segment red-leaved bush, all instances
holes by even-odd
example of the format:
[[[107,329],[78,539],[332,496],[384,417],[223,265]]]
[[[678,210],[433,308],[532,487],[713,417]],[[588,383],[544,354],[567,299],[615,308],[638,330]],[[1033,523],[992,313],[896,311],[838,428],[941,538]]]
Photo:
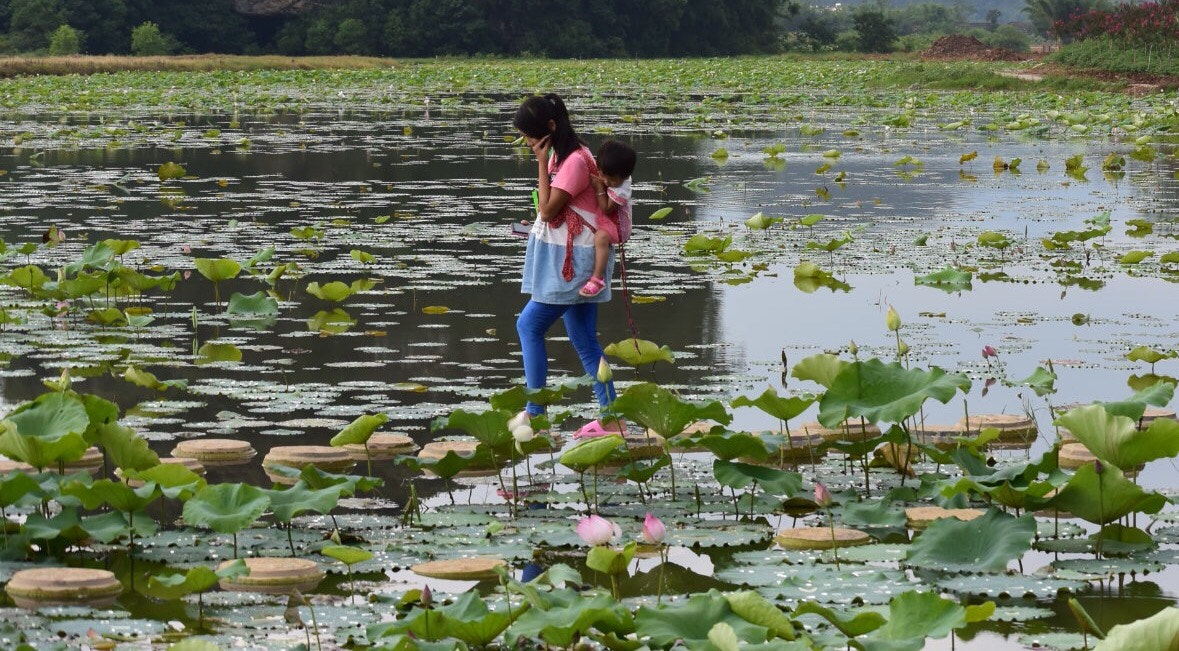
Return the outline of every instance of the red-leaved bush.
[[[1173,44],[1179,41],[1179,0],[1163,0],[1138,4],[1123,4],[1110,11],[1094,10],[1078,13],[1064,20],[1057,20],[1050,30],[1057,37],[1066,41],[1106,36],[1133,44]]]

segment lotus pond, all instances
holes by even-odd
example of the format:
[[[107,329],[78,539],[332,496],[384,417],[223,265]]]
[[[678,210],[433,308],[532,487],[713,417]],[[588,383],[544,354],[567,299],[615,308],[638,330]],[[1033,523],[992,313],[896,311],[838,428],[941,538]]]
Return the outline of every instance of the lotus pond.
[[[422,62],[380,71],[105,75],[5,80],[0,84],[0,235],[3,245],[0,327],[4,530],[2,583],[24,569],[71,566],[112,570],[122,589],[114,601],[26,607],[0,596],[0,644],[6,648],[410,648],[594,646],[608,648],[1168,648],[1179,626],[1179,520],[1173,507],[1179,424],[1169,407],[1179,371],[1179,157],[1179,97],[1088,92],[953,92],[880,85],[907,63],[760,59],[677,62]],[[570,440],[597,407],[561,330],[552,331],[553,386],[530,397],[550,404],[548,423],[509,427],[526,396],[514,326],[524,241],[508,234],[511,221],[527,219],[534,164],[509,127],[511,112],[528,92],[560,91],[590,145],[614,136],[636,147],[636,234],[625,250],[633,336],[620,291],[599,320],[629,437]],[[249,579],[239,558],[314,559],[328,577],[279,595],[215,586]],[[245,441],[260,454],[248,463],[191,469],[161,461],[180,444],[213,438]],[[278,445],[361,446],[350,470],[258,462]],[[481,581],[423,577],[409,567],[471,556],[504,561]],[[375,455],[375,432],[408,435],[416,445],[463,438],[462,453]],[[866,545],[829,548],[848,529],[864,533]],[[995,64],[948,64],[965,74],[991,74]],[[92,472],[78,469],[93,445]]]

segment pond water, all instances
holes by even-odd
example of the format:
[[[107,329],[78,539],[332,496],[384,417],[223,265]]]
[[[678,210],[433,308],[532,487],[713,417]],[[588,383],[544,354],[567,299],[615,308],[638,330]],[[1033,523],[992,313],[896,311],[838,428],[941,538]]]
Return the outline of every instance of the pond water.
[[[488,396],[523,380],[513,320],[525,301],[518,288],[524,241],[507,234],[510,221],[527,218],[535,164],[508,128],[514,100],[443,102],[433,104],[269,114],[171,114],[146,111],[132,118],[44,114],[0,121],[0,132],[26,136],[0,148],[0,239],[10,244],[5,269],[33,262],[50,274],[105,237],[139,240],[123,261],[151,273],[182,272],[174,291],[128,302],[150,306],[155,321],[143,327],[98,328],[84,319],[88,308],[48,317],[17,287],[2,288],[5,308],[28,318],[0,331],[3,411],[43,392],[42,382],[70,367],[76,389],[117,401],[124,419],[163,455],[180,439],[207,436],[244,438],[262,453],[272,445],[321,444],[360,414],[384,412],[388,429],[428,442],[431,420],[459,408],[480,410]],[[729,401],[774,387],[785,393],[819,390],[782,372],[805,357],[824,351],[892,359],[897,341],[884,325],[889,305],[901,316],[910,365],[964,372],[975,382],[967,397],[925,406],[926,422],[950,424],[968,413],[1033,414],[1042,432],[1015,460],[1051,447],[1051,405],[1125,399],[1143,386],[1151,365],[1125,358],[1135,346],[1171,351],[1179,334],[1176,266],[1158,260],[1179,247],[1179,163],[1164,140],[1150,162],[1128,158],[1138,148],[1131,133],[1078,137],[1055,125],[1028,130],[939,129],[963,115],[925,111],[917,127],[881,127],[878,118],[896,110],[866,111],[819,105],[790,108],[797,116],[727,128],[713,115],[709,129],[692,125],[693,110],[650,109],[637,120],[621,120],[616,109],[573,102],[576,122],[592,147],[609,135],[629,141],[640,154],[635,176],[636,234],[627,248],[627,274],[639,336],[673,349],[677,361],[634,370],[614,365],[619,386],[650,380],[692,399]],[[271,245],[275,256],[215,289],[220,300],[269,288],[262,278],[279,261],[300,267],[277,281],[280,315],[260,328],[224,316],[211,284],[193,270],[193,259],[229,257],[244,262]],[[1147,616],[1179,597],[1174,566],[1081,599],[1106,626]],[[1077,630],[1062,600],[1039,595],[1054,614],[1033,624],[990,623],[959,632],[958,648],[1020,647],[1037,633]],[[751,255],[734,264],[684,254],[684,243],[693,235],[732,236],[731,248]],[[731,567],[731,551],[703,554],[679,545],[670,559],[705,576]],[[1040,241],[1062,231],[1084,231],[1107,212],[1111,231],[1067,251],[1047,251]],[[306,283],[365,279],[377,284],[337,304],[307,294]],[[599,317],[603,343],[628,338],[627,312],[618,291]],[[412,483],[403,468],[378,465],[383,500],[405,505]],[[950,266],[972,269],[972,287],[948,292],[913,281]],[[1163,459],[1149,464],[1137,482],[1173,495],[1175,462]],[[136,386],[122,377],[128,363],[188,386],[161,391]],[[211,470],[209,479],[269,485],[257,463]],[[576,359],[557,328],[548,348],[557,374],[578,375]],[[1041,398],[1019,382],[1050,362],[1057,376],[1054,394]],[[732,430],[776,429],[779,423],[757,409],[735,409]],[[450,504],[441,480],[417,480],[414,490],[435,507]],[[13,249],[37,241],[51,224],[65,232],[64,243],[23,255]],[[817,288],[795,277],[795,268],[809,260],[834,276]],[[486,482],[460,491],[459,499],[503,505]],[[569,401],[577,424],[593,412],[584,388]],[[752,230],[743,223],[756,212],[785,219],[767,230]],[[1029,574],[1055,559],[1052,553],[1028,552],[1022,566]],[[156,170],[168,161],[184,165],[184,177],[161,183]],[[980,247],[978,237],[988,230],[1009,236],[1007,248]],[[1102,174],[1100,162],[1113,152],[1128,156],[1124,169]],[[1068,174],[1065,161],[1080,154],[1090,169],[1083,177]],[[688,454],[679,460],[707,477],[706,455]],[[1138,265],[1118,263],[1132,249],[1156,252]],[[1152,372],[1179,376],[1176,359],[1164,359]],[[994,170],[994,158],[1023,160],[1018,170]],[[846,235],[851,240],[830,252],[812,247]],[[1152,233],[1135,236],[1134,219],[1150,224]],[[646,218],[662,206],[673,211],[657,223]],[[824,216],[810,228],[794,223],[806,215]],[[240,351],[240,361],[217,361],[229,350]],[[373,262],[360,263],[351,251],[372,253]],[[995,347],[998,358],[983,359],[983,346]],[[152,618],[127,601],[135,617]],[[575,492],[571,475],[560,491]],[[975,125],[994,118],[979,111]]]

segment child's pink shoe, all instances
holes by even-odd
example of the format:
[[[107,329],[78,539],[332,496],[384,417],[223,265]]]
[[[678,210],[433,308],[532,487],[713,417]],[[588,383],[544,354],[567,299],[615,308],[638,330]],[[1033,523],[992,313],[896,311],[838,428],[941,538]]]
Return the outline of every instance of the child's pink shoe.
[[[584,297],[594,297],[601,293],[606,287],[604,280],[600,278],[591,276],[591,277],[581,289],[578,294]]]

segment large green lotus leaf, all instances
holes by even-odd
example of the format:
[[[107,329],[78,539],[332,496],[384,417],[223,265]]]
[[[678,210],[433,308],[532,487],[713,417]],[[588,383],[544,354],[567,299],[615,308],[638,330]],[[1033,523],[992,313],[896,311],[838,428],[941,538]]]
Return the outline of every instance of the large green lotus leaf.
[[[561,400],[570,393],[578,389],[593,385],[596,380],[592,375],[584,375],[574,378],[570,378],[542,388],[532,389],[519,385],[491,396],[489,402],[493,409],[504,410],[514,413],[523,410],[527,402],[532,402],[539,405],[551,405]]]
[[[175,600],[192,593],[203,592],[217,585],[219,580],[249,574],[249,569],[243,559],[238,559],[216,572],[204,566],[200,566],[188,569],[184,574],[156,575],[149,577],[145,593],[154,598],[169,600]]]
[[[82,521],[81,526],[86,532],[88,537],[100,543],[109,543],[124,537],[128,534],[128,518],[123,512],[109,511],[98,515],[88,516]],[[142,538],[154,535],[159,530],[155,520],[145,513],[134,513],[131,519],[131,529],[138,538]]]
[[[440,421],[434,428],[442,427],[461,430],[472,436],[481,443],[497,453],[502,453],[514,443],[512,435],[507,427],[507,423],[512,417],[512,413],[501,410],[492,410],[476,413],[459,409],[453,411],[445,421]]]
[[[206,480],[192,471],[179,464],[158,464],[158,465],[138,472],[128,473],[128,476],[133,476],[143,481],[157,483],[164,495],[170,498],[185,501],[192,495],[204,488],[207,484]]]
[[[332,473],[318,468],[312,464],[307,464],[295,476],[305,481],[309,487],[316,490],[330,486],[341,485],[343,488],[342,495],[350,497],[359,492],[369,492],[384,485],[384,480],[377,477]]]
[[[63,486],[61,493],[79,498],[86,509],[94,509],[103,504],[107,504],[116,510],[124,513],[143,510],[146,506],[161,496],[158,485],[149,482],[138,488],[132,488],[126,484],[105,479],[101,479],[89,484],[78,482],[71,482]]]
[[[986,620],[994,610],[994,602],[987,602],[975,611],[968,614],[968,610],[956,602],[940,597],[937,593],[910,591],[896,597],[889,603],[889,617],[887,623],[863,641],[865,650],[875,648],[876,641],[895,642],[916,641],[915,649],[923,648],[925,638],[941,638],[972,621]]]
[[[185,522],[191,525],[204,525],[217,532],[229,534],[238,532],[260,517],[270,505],[270,497],[261,489],[244,483],[229,483],[208,485],[187,501],[182,509]]]
[[[791,369],[791,375],[801,380],[811,380],[825,387],[830,388],[835,379],[850,363],[845,361],[834,355],[823,353],[804,358]]]
[[[308,329],[314,332],[325,332],[331,334],[339,334],[347,331],[356,325],[357,321],[346,312],[338,307],[330,311],[319,311],[307,320]]]
[[[46,518],[39,512],[34,512],[29,514],[23,526],[23,532],[33,539],[40,540],[53,540],[60,537],[68,541],[82,541],[91,535],[82,526],[82,521],[78,507],[70,506],[64,506],[61,512],[51,518]],[[121,530],[126,531],[126,522],[124,518]],[[122,518],[122,514],[112,514]]]
[[[800,490],[802,481],[801,474],[792,471],[788,471],[751,464],[727,461],[722,459],[716,459],[713,465],[713,473],[720,485],[732,488],[744,488],[755,483],[768,492],[781,496],[788,497],[795,495]]]
[[[195,258],[194,263],[195,267],[199,273],[207,279],[215,283],[234,278],[241,272],[241,265],[237,261],[226,258],[215,259],[201,258]]]
[[[960,270],[949,267],[927,275],[914,278],[914,284],[933,287],[949,292],[968,290],[972,290],[972,276],[970,272]]]
[[[184,388],[187,384],[187,379],[176,379],[161,381],[151,372],[141,369],[133,364],[127,366],[123,376],[124,379],[133,384],[146,388],[163,391],[173,387]]]
[[[113,402],[92,394],[77,394],[77,398],[82,402],[89,419],[90,428],[86,434],[87,440],[93,443],[92,434],[93,429],[99,425],[117,422],[119,415],[119,407]]]
[[[230,297],[226,311],[226,315],[249,317],[258,317],[273,316],[279,313],[278,301],[264,292],[260,291],[253,294],[244,295],[235,291]]]
[[[821,616],[847,637],[855,638],[878,629],[885,625],[886,621],[883,615],[878,612],[867,610],[862,610],[851,614],[833,610],[825,607],[814,601],[803,601],[794,609],[794,615],[813,614]]]
[[[355,547],[344,545],[329,545],[321,548],[320,553],[337,560],[349,566],[369,560],[373,558],[374,554],[367,550]]]
[[[310,282],[305,290],[310,294],[318,298],[335,302],[343,301],[354,293],[352,287],[348,284],[338,281],[332,281],[321,286],[318,282]]]
[[[18,471],[14,471],[5,476],[0,476],[0,508],[4,508],[24,502],[36,500],[44,494],[39,484],[27,474]]]
[[[949,374],[937,367],[929,371],[904,368],[899,362],[885,363],[876,358],[863,362],[854,362],[839,373],[821,399],[818,420],[826,427],[833,428],[849,418],[863,417],[870,423],[899,423],[918,413],[925,401],[930,398],[945,404],[960,390],[968,392],[972,382],[962,373]]]
[[[691,439],[691,447],[701,446],[707,449],[720,459],[729,460],[737,458],[752,458],[763,461],[769,457],[771,451],[767,448],[766,441],[760,436],[746,432],[739,432],[725,431],[719,434],[709,434]]]
[[[517,648],[517,641],[524,639],[539,639],[554,647],[567,648],[580,637],[594,630],[625,635],[634,631],[634,621],[629,609],[606,594],[598,593],[581,594],[568,588],[545,593],[531,592],[527,594],[534,606],[518,618],[505,632],[504,640],[509,647]]]
[[[723,594],[732,611],[747,621],[767,628],[771,637],[777,637],[789,640],[795,640],[795,633],[792,621],[783,611],[756,592],[750,591],[743,591]]]
[[[1109,414],[1103,405],[1095,404],[1072,409],[1054,422],[1068,429],[1091,452],[1100,459],[1125,471],[1135,468],[1140,464],[1160,458],[1172,457],[1179,453],[1179,422],[1169,419],[1156,419],[1145,431],[1138,431],[1135,420],[1128,417]]]
[[[419,640],[439,640],[447,638],[455,638],[480,647],[486,646],[499,636],[513,621],[508,612],[492,611],[476,591],[466,591],[450,604],[430,609],[417,608],[405,619],[390,623],[373,625],[366,628],[366,636],[373,641],[387,635],[401,633],[411,633]],[[511,614],[520,615],[519,610]]]
[[[773,387],[769,387],[755,399],[751,399],[744,396],[740,396],[733,400],[731,404],[734,408],[750,406],[758,408],[767,414],[782,421],[789,421],[802,413],[815,402],[816,397],[809,394],[799,396],[781,397]]]
[[[606,354],[621,360],[630,365],[635,367],[645,364],[650,364],[660,361],[664,361],[668,363],[674,363],[674,354],[668,346],[660,346],[652,341],[634,338],[628,338],[608,345],[602,350]]]
[[[83,436],[90,424],[90,420],[83,403],[71,394],[54,392],[42,395],[10,412],[4,423],[5,432],[0,438],[0,454],[28,463],[38,468],[44,468],[61,461],[71,461],[81,458],[87,446]]]
[[[116,467],[126,471],[133,471],[144,470],[160,464],[159,457],[148,445],[147,441],[130,429],[116,423],[105,423],[92,428],[92,441],[103,449],[107,456]]]
[[[913,566],[950,571],[970,572],[1003,571],[1008,563],[1028,550],[1036,530],[1035,519],[1030,515],[1015,518],[992,508],[985,515],[970,521],[962,521],[955,518],[944,518],[931,523],[912,544],[905,563]]]
[[[892,504],[890,500],[875,500],[845,503],[838,511],[840,521],[851,527],[904,527],[907,522],[904,511]]]
[[[1130,623],[1115,626],[1108,631],[1105,638],[1097,644],[1096,651],[1179,651],[1179,607],[1167,607],[1150,617]]]
[[[241,362],[243,357],[242,350],[233,344],[216,342],[206,342],[197,350],[195,362],[198,365],[203,365],[215,363],[232,363]],[[229,305],[233,305],[232,297]]]
[[[38,469],[42,469],[54,466],[59,462],[75,460],[81,458],[88,446],[81,433],[69,433],[54,440],[47,440],[34,436],[22,436],[9,419],[0,423],[0,453],[9,458],[27,463]]]
[[[653,383],[640,383],[627,388],[614,402],[611,407],[612,411],[644,426],[667,438],[680,434],[690,425],[700,420],[709,420],[724,424],[731,422],[731,416],[720,401],[712,401],[701,404],[683,400],[671,392]]]
[[[491,457],[484,446],[478,446],[474,455],[464,456],[452,450],[447,451],[443,457],[435,459],[431,458],[425,458],[409,455],[399,455],[394,459],[397,464],[404,465],[417,472],[428,470],[439,477],[446,479],[453,477],[472,464],[480,466],[488,466],[492,464]]]
[[[1055,382],[1057,378],[1055,373],[1042,367],[1037,367],[1029,377],[1023,379],[1004,383],[1013,386],[1026,386],[1032,389],[1037,396],[1042,397],[1055,392]]]
[[[632,541],[620,549],[602,545],[592,547],[586,555],[586,566],[591,569],[609,575],[621,575],[627,573],[627,567],[634,556],[638,544]]]
[[[622,436],[617,434],[606,435],[583,440],[564,452],[559,459],[560,463],[579,472],[583,472],[603,462],[625,446],[625,442]]]
[[[637,483],[644,483],[650,481],[659,470],[669,466],[672,462],[670,455],[665,454],[653,459],[636,459],[624,465],[615,472],[618,477]]]
[[[1061,511],[1067,511],[1093,524],[1107,524],[1131,513],[1157,513],[1168,502],[1163,495],[1153,492],[1147,493],[1134,483],[1126,479],[1121,470],[1114,466],[1106,466],[1100,475],[1096,472],[1095,464],[1090,463],[1079,468],[1061,491],[1052,499],[1051,504]]]
[[[686,600],[656,608],[641,605],[635,615],[635,629],[640,639],[648,639],[651,647],[668,647],[677,640],[683,640],[686,645],[692,646],[694,642],[708,640],[710,631],[715,624],[723,622],[731,626],[738,639],[747,643],[755,644],[764,643],[767,639],[768,628],[750,622],[733,612],[727,600],[718,592],[714,590],[707,593],[693,595]]]
[[[371,437],[375,430],[388,421],[388,416],[383,413],[378,414],[365,414],[360,416],[345,427],[330,440],[330,446],[342,446],[352,444],[365,444]]]
[[[280,522],[289,523],[292,518],[302,513],[309,512],[328,514],[335,508],[345,487],[339,484],[315,490],[310,489],[305,481],[301,479],[294,484],[284,489],[263,489],[265,493],[270,499],[270,508],[276,520]]]
[[[1142,418],[1147,405],[1163,407],[1169,403],[1174,395],[1175,383],[1160,378],[1137,392],[1127,400],[1102,403],[1108,414],[1125,416],[1137,421]]]

